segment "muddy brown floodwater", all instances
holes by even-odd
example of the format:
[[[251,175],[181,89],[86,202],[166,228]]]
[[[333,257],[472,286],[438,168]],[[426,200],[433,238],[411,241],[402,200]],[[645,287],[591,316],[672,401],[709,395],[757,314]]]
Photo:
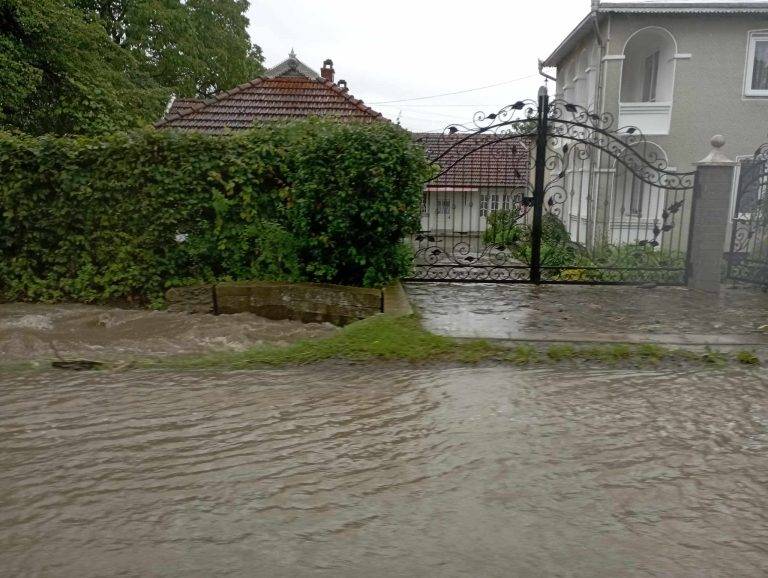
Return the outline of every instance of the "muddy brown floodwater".
[[[196,315],[139,309],[124,309],[94,305],[66,304],[49,305],[43,304],[10,303],[0,305],[0,368],[4,362],[50,360],[60,356],[112,361],[137,358],[198,354],[213,351],[237,351],[265,344],[284,346],[299,340],[333,335],[338,329],[329,324],[303,324],[297,321],[273,321],[246,313],[230,315]]]
[[[404,576],[755,577],[768,575],[768,375],[757,372],[580,371],[502,368],[421,369],[390,367],[338,367],[227,373],[126,372],[118,373],[0,375],[0,574],[13,577],[190,576]]]

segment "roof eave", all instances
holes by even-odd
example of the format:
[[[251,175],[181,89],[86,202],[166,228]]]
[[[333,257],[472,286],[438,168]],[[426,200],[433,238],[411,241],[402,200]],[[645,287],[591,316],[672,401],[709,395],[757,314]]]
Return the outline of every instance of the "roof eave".
[[[557,67],[566,55],[572,51],[574,47],[586,37],[592,30],[597,17],[597,13],[593,11],[588,14],[570,33],[552,53],[543,62],[543,67]]]
[[[670,2],[624,2],[620,3],[602,4],[587,15],[543,62],[543,67],[557,67],[560,63],[589,32],[599,14],[735,14],[768,14],[768,2],[753,3],[749,2],[732,2],[696,3],[682,4]]]
[[[678,2],[620,2],[600,5],[599,12],[604,13],[648,13],[697,14],[705,14],[709,13],[722,14],[768,13],[768,2],[695,2],[682,4]]]

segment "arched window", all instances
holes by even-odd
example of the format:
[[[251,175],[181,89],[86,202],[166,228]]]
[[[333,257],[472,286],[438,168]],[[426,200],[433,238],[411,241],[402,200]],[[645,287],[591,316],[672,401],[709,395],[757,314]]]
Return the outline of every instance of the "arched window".
[[[675,60],[677,49],[675,40],[667,30],[659,27],[649,27],[638,31],[630,38],[625,46],[621,88],[621,103],[640,103],[669,102],[673,101]]]

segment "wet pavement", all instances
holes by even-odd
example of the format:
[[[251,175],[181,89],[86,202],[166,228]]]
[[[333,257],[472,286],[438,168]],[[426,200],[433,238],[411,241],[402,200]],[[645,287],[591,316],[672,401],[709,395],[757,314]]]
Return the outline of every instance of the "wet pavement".
[[[272,371],[221,373],[122,372],[114,373],[0,375],[0,574],[13,577],[180,576],[260,576],[279,577],[416,576],[723,577],[768,575],[768,377],[765,372],[569,371],[505,368],[423,369],[389,366],[372,368],[338,366]]]
[[[692,291],[682,287],[658,287],[547,285],[435,283],[408,283],[405,287],[412,304],[422,314],[426,328],[436,333],[456,337],[471,337],[544,341],[614,341],[712,345],[768,345],[768,294],[760,290],[742,287],[726,288],[718,295]]]
[[[48,360],[58,357],[85,357],[96,360],[129,359],[227,350],[236,351],[263,344],[286,345],[297,340],[331,335],[338,330],[330,324],[303,324],[297,321],[271,321],[248,313],[216,316],[72,304],[56,305],[15,303],[0,305],[0,362]]]

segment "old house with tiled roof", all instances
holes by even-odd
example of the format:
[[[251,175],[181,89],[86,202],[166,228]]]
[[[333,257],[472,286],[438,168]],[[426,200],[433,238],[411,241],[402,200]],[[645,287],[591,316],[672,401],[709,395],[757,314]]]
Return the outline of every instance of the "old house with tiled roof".
[[[488,219],[494,212],[520,210],[522,198],[529,192],[530,170],[532,146],[527,137],[506,137],[493,134],[468,134],[415,133],[415,141],[423,146],[429,159],[433,161],[438,172],[426,185],[422,207],[422,231],[442,235],[456,234],[462,236],[482,233],[488,226]]]
[[[373,122],[390,122],[380,114],[350,94],[345,80],[335,81],[333,62],[327,59],[318,73],[302,62],[291,52],[288,58],[258,78],[204,100],[178,98],[173,100],[163,118],[156,124],[156,128],[214,133],[249,129],[258,123],[305,118],[315,116],[336,118],[344,121]],[[479,142],[490,137],[476,135],[470,139],[436,133],[418,133],[413,135],[416,142],[424,146],[427,156],[443,168],[451,168],[426,186],[422,214],[422,226],[425,230],[482,232],[486,229],[488,216],[499,210],[510,209],[529,183],[529,143],[519,139],[496,142]]]
[[[336,82],[332,60],[325,60],[319,74],[301,62],[292,51],[287,59],[269,70],[262,76],[206,100],[188,99],[173,99],[164,117],[154,126],[161,129],[187,130],[218,133],[230,130],[242,130],[250,128],[256,123],[303,118],[312,116],[331,117],[346,121],[370,122],[383,121],[388,122],[382,115],[351,95],[344,79]]]

